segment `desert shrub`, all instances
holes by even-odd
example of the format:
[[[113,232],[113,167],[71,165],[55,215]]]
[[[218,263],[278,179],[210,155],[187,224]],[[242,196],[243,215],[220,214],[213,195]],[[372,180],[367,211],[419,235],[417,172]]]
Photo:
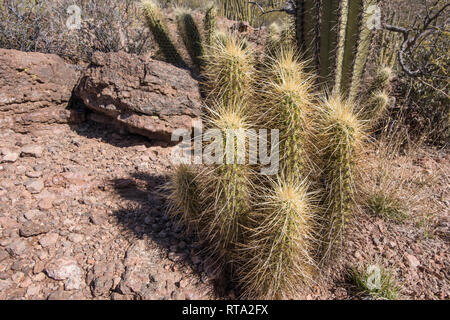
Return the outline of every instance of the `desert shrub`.
[[[0,48],[49,53],[53,53],[74,61],[88,61],[94,51],[113,52],[123,50],[130,53],[140,54],[148,50],[150,44],[148,31],[138,17],[139,13],[138,3],[132,0],[110,1],[105,0],[91,1],[84,1],[80,4],[81,12],[81,28],[77,30],[69,30],[65,24],[69,16],[67,9],[74,2],[67,0],[62,0],[53,2],[21,0],[4,0],[0,12]]]
[[[409,52],[406,63],[413,69],[425,69],[419,76],[412,77],[405,72],[398,63],[397,53],[402,42],[402,34],[391,35],[387,30],[383,38],[389,40],[380,48],[383,53],[390,51],[391,60],[396,76],[393,83],[392,94],[396,99],[396,103],[391,104],[379,128],[385,132],[394,131],[404,127],[408,133],[408,138],[415,142],[426,142],[447,147],[450,136],[449,117],[450,111],[449,94],[449,73],[450,55],[448,49],[450,42],[450,36],[447,23],[442,31],[432,33],[414,45]],[[396,18],[387,22],[413,30],[412,34],[421,28],[428,11],[431,15],[444,5],[447,1],[407,1],[394,2],[383,1],[383,11],[389,13],[396,12]],[[449,7],[433,22],[433,26],[441,25],[448,18]],[[408,13],[401,9],[406,5],[411,6],[413,9]],[[411,12],[416,12],[413,16]]]

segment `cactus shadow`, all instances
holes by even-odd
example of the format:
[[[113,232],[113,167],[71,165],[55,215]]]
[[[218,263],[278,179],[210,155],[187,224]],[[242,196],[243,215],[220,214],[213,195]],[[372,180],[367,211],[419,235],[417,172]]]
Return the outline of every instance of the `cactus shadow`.
[[[140,172],[136,172],[126,179],[115,179],[110,181],[110,185],[114,190],[127,204],[122,208],[114,212],[113,215],[118,223],[135,237],[139,239],[146,238],[157,244],[166,257],[166,261],[179,268],[188,267],[200,281],[212,287],[214,295],[220,299],[226,298],[231,289],[224,280],[210,273],[210,267],[204,254],[204,249],[194,236],[187,235],[181,223],[176,219],[167,214],[167,204],[161,187],[168,181],[168,176],[164,174],[152,174]],[[193,262],[193,258],[198,261]]]

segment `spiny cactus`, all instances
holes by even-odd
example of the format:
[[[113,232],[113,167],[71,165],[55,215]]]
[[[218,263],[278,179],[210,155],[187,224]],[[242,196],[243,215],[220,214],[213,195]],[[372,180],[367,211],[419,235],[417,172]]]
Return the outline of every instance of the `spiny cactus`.
[[[173,217],[179,217],[180,223],[186,227],[187,234],[197,232],[200,224],[200,215],[201,211],[200,202],[198,198],[199,189],[197,183],[198,170],[194,167],[184,164],[180,164],[175,167],[169,176],[169,182],[163,187],[163,191],[166,192],[170,205],[168,209],[169,214]]]
[[[246,41],[233,34],[226,34],[224,41],[217,41],[206,51],[205,58],[206,64],[203,72],[206,77],[205,87],[209,92],[209,97],[220,100],[225,104],[234,104],[238,101],[247,101],[251,95],[255,61],[253,47],[248,45]]]
[[[274,22],[268,27],[268,31],[266,39],[265,48],[265,56],[271,58],[275,56],[276,52],[279,48],[281,41],[281,30],[280,25]]]
[[[217,10],[214,4],[213,4],[208,7],[208,8],[205,14],[204,21],[205,43],[210,47],[213,43],[214,38],[217,28]]]
[[[278,177],[278,181],[273,182],[269,187],[263,189],[254,200],[254,209],[249,214],[249,226],[246,230],[244,238],[245,242],[240,245],[240,257],[242,261],[238,270],[239,282],[243,288],[242,297],[249,299],[278,299],[295,298],[301,285],[310,283],[315,271],[314,248],[317,237],[314,233],[316,221],[315,209],[311,204],[311,197],[307,191],[308,187],[304,182],[297,180],[284,180]]]
[[[281,167],[283,172],[288,179],[306,175],[305,169],[308,159],[306,151],[305,153],[308,130],[308,117],[313,105],[312,84],[312,78],[304,72],[304,64],[300,63],[297,56],[292,48],[286,49],[282,48],[277,51],[273,60],[269,62],[265,69],[261,73],[259,82],[262,83],[260,94],[260,101],[258,104],[264,125],[280,129],[280,143]]]
[[[381,66],[377,71],[376,75],[375,76],[369,86],[367,91],[367,95],[371,95],[372,94],[381,91],[388,91],[392,79],[393,73],[392,69],[389,67],[385,66]]]
[[[363,118],[369,121],[372,125],[376,124],[383,115],[388,105],[389,101],[389,90],[390,84],[392,77],[392,69],[389,67],[381,66],[371,83],[365,95],[367,102],[361,112]]]
[[[296,36],[299,48],[312,63],[313,67],[328,87],[332,87],[335,94],[340,94],[346,97],[355,98],[358,92],[370,45],[371,33],[367,23],[368,19],[367,10],[369,6],[375,4],[375,0],[297,0],[296,31]]]
[[[163,16],[160,10],[159,4],[154,0],[146,0],[142,2],[142,7],[143,11],[147,24],[153,35],[153,36],[166,60],[170,63],[183,67],[187,66],[186,65],[171,39],[166,27]]]
[[[236,151],[232,162],[224,153],[223,164],[216,164],[207,169],[209,173],[204,175],[200,181],[200,193],[203,210],[201,217],[203,227],[200,233],[203,238],[208,239],[210,255],[217,268],[230,272],[234,271],[235,249],[236,244],[241,241],[242,233],[241,225],[245,225],[249,208],[251,184],[251,169],[245,164],[238,164]],[[237,149],[239,139],[246,139],[239,134],[245,134],[241,129],[248,129],[252,127],[245,116],[244,107],[238,104],[228,104],[218,103],[209,110],[209,114],[206,118],[206,127],[210,129],[218,129],[222,134],[223,140],[221,145],[226,146],[229,141],[227,136],[232,129],[236,135],[233,139]]]
[[[202,39],[200,32],[190,10],[185,9],[181,8],[177,8],[176,16],[177,24],[179,32],[182,37],[189,54],[191,58],[193,63],[199,67],[203,64],[203,60],[204,50],[203,46]]]
[[[352,103],[337,96],[333,96],[323,102],[321,109],[321,118],[319,119],[318,134],[318,139],[319,149],[324,151],[321,157],[324,162],[322,166],[326,195],[324,201],[324,207],[326,211],[326,217],[328,224],[324,240],[328,245],[325,257],[333,253],[332,250],[339,246],[346,225],[351,215],[353,196],[353,175],[357,153],[362,139],[362,126],[353,111],[354,108]]]
[[[294,42],[294,33],[290,22],[284,22],[281,26],[275,22],[268,27],[268,32],[266,40],[265,49],[265,56],[270,59],[275,57],[276,52],[283,49],[292,49]]]

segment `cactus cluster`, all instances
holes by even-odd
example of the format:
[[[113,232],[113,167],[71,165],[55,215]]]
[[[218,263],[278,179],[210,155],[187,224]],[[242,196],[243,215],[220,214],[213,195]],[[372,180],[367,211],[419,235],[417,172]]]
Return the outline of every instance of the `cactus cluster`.
[[[208,7],[204,20],[203,38],[190,13],[180,12],[177,16],[180,32],[185,35],[186,46],[199,45],[194,56],[201,59],[206,105],[204,117],[205,128],[220,131],[219,145],[228,148],[230,130],[234,130],[231,147],[236,152],[240,141],[249,142],[249,137],[236,134],[239,130],[278,129],[280,134],[279,148],[280,168],[275,176],[264,176],[260,174],[258,165],[250,164],[247,153],[241,161],[231,161],[219,152],[220,163],[197,166],[180,165],[173,171],[166,187],[171,213],[179,217],[188,232],[197,236],[205,248],[206,258],[212,266],[239,289],[242,298],[259,299],[278,299],[293,298],[315,281],[321,264],[333,256],[340,248],[345,231],[353,212],[354,172],[364,136],[363,120],[379,117],[385,107],[391,74],[389,68],[381,68],[366,91],[366,105],[359,106],[356,97],[367,54],[370,34],[361,29],[364,9],[369,1],[305,1],[299,1],[295,31],[299,46],[298,51],[292,47],[293,28],[274,24],[269,27],[264,54],[260,62],[254,46],[238,35],[217,30],[215,7]],[[317,93],[318,79],[329,81],[329,91]],[[203,139],[202,146],[204,152],[209,154],[212,143]],[[301,55],[309,56],[309,60],[301,62]]]
[[[300,62],[298,55],[292,48],[281,47],[256,68],[255,48],[234,34],[226,34],[221,41],[213,41],[213,45],[206,49],[204,75],[208,92],[207,100],[208,106],[205,116],[206,127],[217,129],[222,133],[223,145],[228,144],[226,136],[229,129],[276,128],[280,130],[280,169],[275,177],[261,176],[247,158],[242,164],[238,162],[208,165],[190,170],[199,174],[187,174],[185,166],[175,171],[169,182],[169,199],[173,204],[172,209],[182,216],[183,223],[201,239],[206,247],[207,257],[215,268],[240,288],[241,298],[262,299],[282,299],[297,296],[300,289],[314,282],[320,260],[321,243],[329,240],[329,247],[333,249],[351,213],[354,159],[361,135],[361,128],[353,112],[353,104],[334,95],[320,104],[314,90],[314,77],[305,71],[305,63]],[[312,176],[318,173],[324,177],[328,197],[321,201],[314,196],[320,189]],[[330,160],[321,166],[321,170],[314,170],[311,162],[318,157]],[[320,134],[310,126],[321,127]],[[192,180],[191,184],[185,182],[188,175]],[[245,141],[249,137],[234,137]],[[194,192],[199,197],[190,197]],[[204,149],[208,148],[208,143],[204,143]]]

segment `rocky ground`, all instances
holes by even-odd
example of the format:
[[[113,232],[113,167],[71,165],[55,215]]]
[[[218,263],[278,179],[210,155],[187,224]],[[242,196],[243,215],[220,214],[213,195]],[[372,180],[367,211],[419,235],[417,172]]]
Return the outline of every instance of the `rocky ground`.
[[[88,122],[77,126],[53,125],[24,135],[3,130],[0,142],[1,159],[0,170],[0,299],[208,299],[233,297],[233,293],[220,294],[214,289],[213,276],[202,263],[198,248],[182,232],[182,228],[165,215],[164,202],[157,192],[169,168],[170,147],[151,142],[145,138],[115,131],[99,124]],[[450,299],[449,274],[449,254],[448,187],[449,169],[432,185],[442,191],[433,196],[438,209],[433,221],[433,234],[425,237],[424,230],[411,223],[399,225],[363,214],[358,218],[341,262],[332,266],[316,289],[303,298],[311,299],[324,298],[345,299],[352,298],[351,286],[346,280],[345,271],[348,266],[364,263],[375,257],[382,258],[383,263],[396,270],[406,298]],[[416,168],[427,171],[443,165],[448,169],[448,156],[441,154]]]
[[[129,135],[122,135],[97,124],[83,124],[74,128],[65,125],[53,126],[25,135],[3,132],[0,141],[1,154],[0,177],[0,299],[210,299],[215,297],[208,275],[204,271],[191,240],[184,237],[181,229],[165,215],[164,205],[157,193],[156,187],[162,183],[162,177],[167,170],[170,148],[151,144],[145,138]]]

